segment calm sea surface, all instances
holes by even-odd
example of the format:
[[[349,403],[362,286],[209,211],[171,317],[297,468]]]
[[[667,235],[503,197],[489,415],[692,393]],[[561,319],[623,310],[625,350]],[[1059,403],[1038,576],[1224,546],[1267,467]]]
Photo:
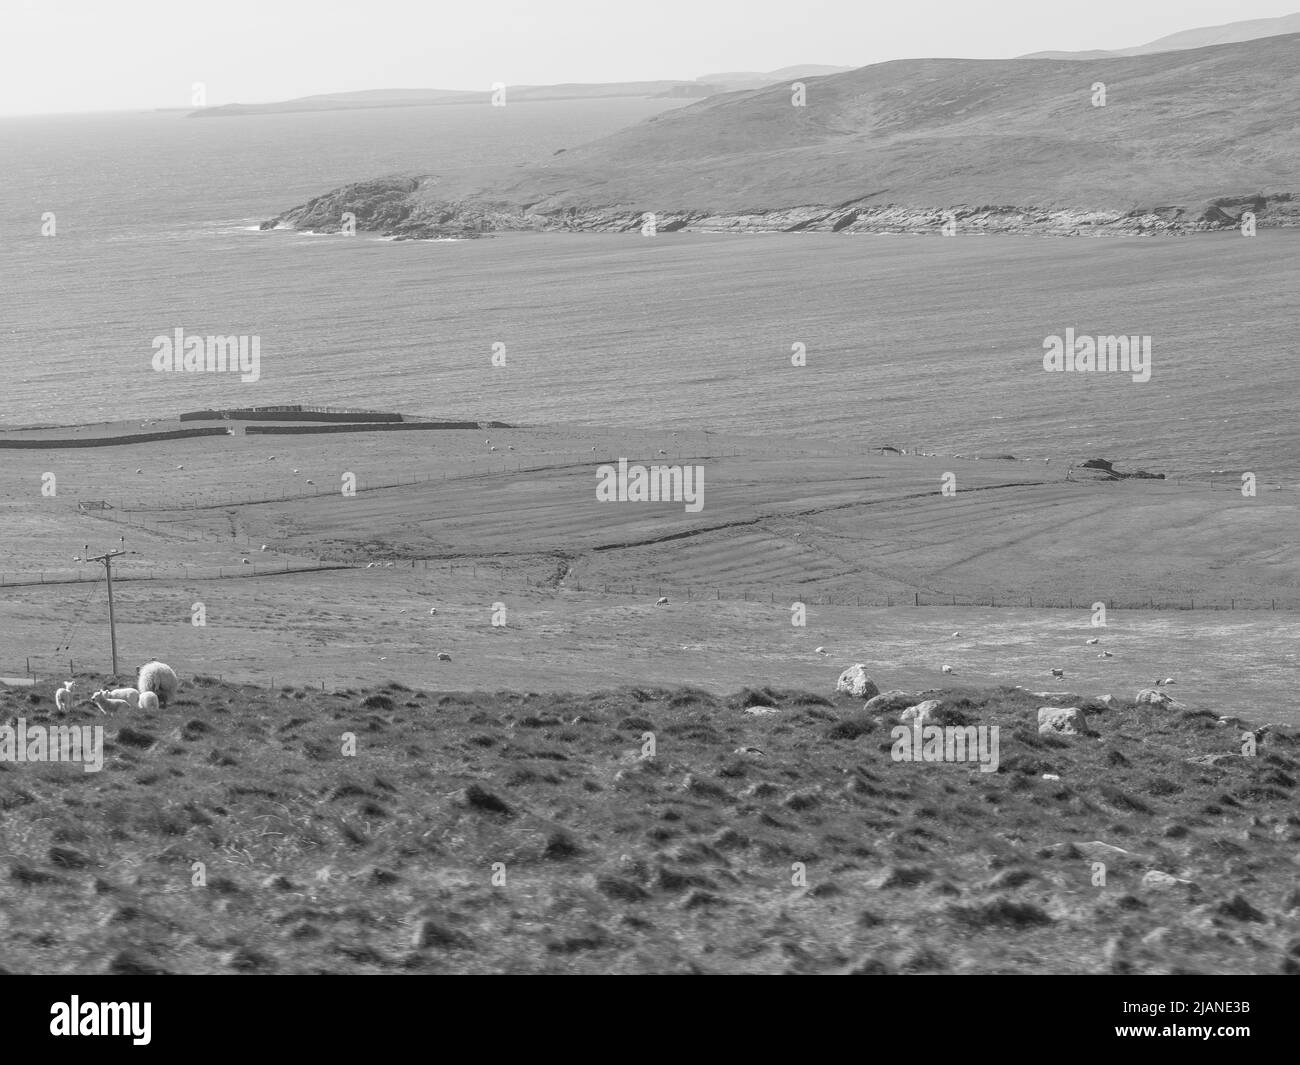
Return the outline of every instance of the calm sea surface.
[[[673,106],[666,101],[585,101],[488,108],[459,106],[197,120],[176,113],[0,119],[0,420],[8,426],[175,413],[200,406],[304,402],[533,423],[644,424],[841,438],[854,443],[1076,459],[1097,455],[1177,473],[1248,469],[1293,483],[1300,456],[1300,360],[1297,355],[1300,231],[1140,239],[782,235],[511,235],[476,241],[419,243],[253,230],[257,222],[341,183],[393,172],[470,167],[542,157]],[[245,385],[234,375],[155,373],[152,340],[179,327],[190,333],[260,336],[261,380]],[[1152,380],[1135,384],[1127,373],[1051,374],[1042,371],[1043,338],[1069,328],[1081,335],[1136,334],[1152,337]],[[55,212],[57,236],[40,236],[42,214]],[[493,344],[505,344],[506,366],[492,366]],[[795,344],[805,345],[807,366],[790,365]]]

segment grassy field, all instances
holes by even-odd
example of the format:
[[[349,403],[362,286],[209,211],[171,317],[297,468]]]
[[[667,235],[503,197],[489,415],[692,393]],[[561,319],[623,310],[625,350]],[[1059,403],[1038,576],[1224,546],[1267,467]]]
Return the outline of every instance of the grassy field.
[[[0,688],[0,723],[105,725],[104,771],[0,761],[0,919],[10,972],[1293,972],[1298,967],[1296,657],[1294,506],[1285,487],[1248,501],[1238,493],[1170,483],[1075,483],[1045,463],[848,453],[826,442],[559,428],[275,438],[233,436],[146,446],[7,454],[0,475],[6,584],[0,588],[0,677],[21,674],[30,655],[41,679],[34,688]],[[180,699],[160,710],[105,718],[84,704],[59,712],[51,694],[70,657],[83,694],[109,680],[103,584],[75,583],[83,544],[110,549],[122,534],[129,551],[117,568],[118,643],[125,668],[158,656],[182,674]],[[944,724],[997,725],[1002,735],[1000,768],[894,761],[889,734],[898,717],[832,693],[841,668],[860,660],[883,688],[939,695]],[[617,458],[702,465],[706,505],[594,503],[595,464]],[[1063,689],[1092,711],[1086,736],[1040,736],[1034,711]],[[1198,609],[1114,609],[1094,627],[1090,604],[1197,596]],[[1172,676],[1178,709],[1134,705],[1137,691]],[[1229,593],[1281,609],[1206,610]],[[1236,757],[1245,725],[1264,726],[1255,757]],[[1037,605],[916,606],[945,596]],[[110,511],[78,512],[85,498],[110,500]],[[358,495],[338,492],[344,473],[356,474]],[[39,571],[51,584],[7,583]]]
[[[105,723],[108,749],[102,773],[64,764],[0,764],[0,920],[7,935],[3,971],[81,973],[753,972],[758,973],[1295,973],[1300,970],[1300,892],[1296,888],[1298,735],[1292,728],[1263,731],[1253,758],[1239,755],[1243,727],[1202,711],[1094,704],[1089,735],[1043,736],[1036,729],[1036,697],[1018,691],[942,691],[942,723],[995,725],[1001,730],[999,770],[986,773],[969,763],[900,762],[891,757],[893,713],[864,714],[860,700],[759,688],[722,699],[697,689],[625,689],[566,695],[430,693],[395,684],[325,694],[287,686],[272,692],[193,677],[170,707],[120,720],[53,708],[52,685],[0,693],[3,721]]]

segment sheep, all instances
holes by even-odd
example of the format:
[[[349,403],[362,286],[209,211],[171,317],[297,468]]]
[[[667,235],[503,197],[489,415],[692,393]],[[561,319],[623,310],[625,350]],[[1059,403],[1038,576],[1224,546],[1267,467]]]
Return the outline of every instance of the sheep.
[[[245,565],[251,565],[251,561],[245,557],[241,559],[241,563]]]
[[[451,657],[449,653],[443,652],[439,652],[437,656],[438,661],[442,661],[451,662]]]
[[[314,480],[308,479],[306,482],[307,485],[313,485],[315,484]]]
[[[1050,670],[1050,674],[1054,677],[1064,679],[1064,673],[1063,669],[1053,668]]]
[[[1091,638],[1086,641],[1086,644],[1091,645],[1095,645],[1099,642],[1099,638]]]
[[[952,634],[953,638],[962,638],[962,633],[959,631],[957,631]]]
[[[268,550],[268,545],[266,544],[262,544],[260,548],[261,551],[264,552]]]
[[[497,447],[493,446],[488,448],[490,452],[495,452],[497,451]]]
[[[109,698],[106,692],[102,690],[94,693],[91,698],[95,705],[105,714],[112,712],[117,713],[132,710],[131,704],[123,699],[115,699]]]
[[[669,601],[667,597],[659,597],[656,601],[655,606],[667,605]]]
[[[184,466],[182,465],[177,465],[176,468],[178,470],[184,470]]]
[[[941,671],[945,674],[951,674],[954,672],[952,666],[945,664],[941,667]]]
[[[159,708],[159,700],[157,694],[151,691],[147,691],[140,694],[139,701],[139,709],[143,711],[157,711]]]
[[[1096,656],[1102,659],[1106,658],[1113,657],[1112,653],[1108,651],[1103,651]]]
[[[137,468],[135,472],[140,475],[143,471],[142,468]]]
[[[1158,683],[1162,686],[1175,684],[1174,678],[1169,677]]]
[[[824,647],[820,646],[815,649],[815,653],[825,656],[829,654]]]
[[[67,680],[55,693],[55,699],[57,708],[61,711],[67,711],[71,709],[73,694],[74,680]]]
[[[171,667],[154,659],[141,667],[139,671],[137,687],[141,693],[150,692],[155,693],[160,706],[165,706],[176,693],[178,686],[178,679]]]
[[[511,451],[515,450],[514,446],[512,445],[508,445],[507,448],[510,452]]]
[[[429,608],[429,616],[435,616],[437,613],[437,608]]]
[[[138,707],[140,695],[140,692],[135,687],[126,687],[110,690],[105,690],[105,694],[111,699],[124,700],[134,709]]]
[[[295,468],[290,471],[294,474],[298,474],[300,472],[299,469]]]

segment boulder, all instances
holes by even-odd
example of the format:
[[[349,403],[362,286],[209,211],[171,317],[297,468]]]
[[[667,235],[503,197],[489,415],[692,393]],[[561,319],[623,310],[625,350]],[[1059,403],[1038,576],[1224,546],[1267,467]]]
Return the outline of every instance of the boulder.
[[[1180,879],[1162,871],[1152,869],[1145,873],[1141,880],[1141,885],[1144,889],[1153,890],[1166,890],[1181,886],[1191,886],[1192,882],[1184,879]]]
[[[744,713],[757,716],[776,714],[780,712],[777,708],[769,706],[756,705],[745,708]]]
[[[900,720],[904,722],[914,722],[921,725],[931,722],[941,705],[941,701],[936,699],[928,699],[918,704],[911,706],[904,710],[900,716]]]
[[[1077,735],[1088,732],[1086,713],[1079,707],[1060,708],[1050,707],[1040,707],[1038,711],[1038,728],[1040,734]]]
[[[845,669],[838,678],[836,689],[836,693],[846,693],[856,698],[869,699],[879,694],[879,689],[867,672],[865,664],[857,663]]]
[[[1175,702],[1171,696],[1160,688],[1146,688],[1138,692],[1135,699],[1135,703],[1161,707],[1172,707]]]
[[[916,704],[920,698],[920,693],[897,690],[891,690],[872,697],[864,704],[863,711],[870,713],[893,713]]]

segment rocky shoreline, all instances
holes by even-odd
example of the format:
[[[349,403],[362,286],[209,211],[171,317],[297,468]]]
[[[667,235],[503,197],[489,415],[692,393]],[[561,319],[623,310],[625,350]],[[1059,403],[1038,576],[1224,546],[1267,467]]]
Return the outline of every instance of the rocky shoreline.
[[[402,240],[421,239],[476,238],[498,232],[634,232],[642,230],[653,213],[654,232],[825,233],[961,234],[1020,233],[1056,236],[1119,235],[1173,235],[1242,229],[1244,214],[1253,214],[1257,228],[1300,226],[1300,200],[1289,194],[1225,197],[1199,207],[1169,206],[1130,209],[1058,208],[961,204],[939,207],[850,202],[836,206],[814,204],[739,212],[716,212],[692,209],[642,210],[625,206],[549,207],[472,199],[442,200],[434,198],[435,178],[394,178],[348,184],[262,222],[261,230],[283,228],[324,233],[344,231],[346,213],[353,216],[356,229]]]

